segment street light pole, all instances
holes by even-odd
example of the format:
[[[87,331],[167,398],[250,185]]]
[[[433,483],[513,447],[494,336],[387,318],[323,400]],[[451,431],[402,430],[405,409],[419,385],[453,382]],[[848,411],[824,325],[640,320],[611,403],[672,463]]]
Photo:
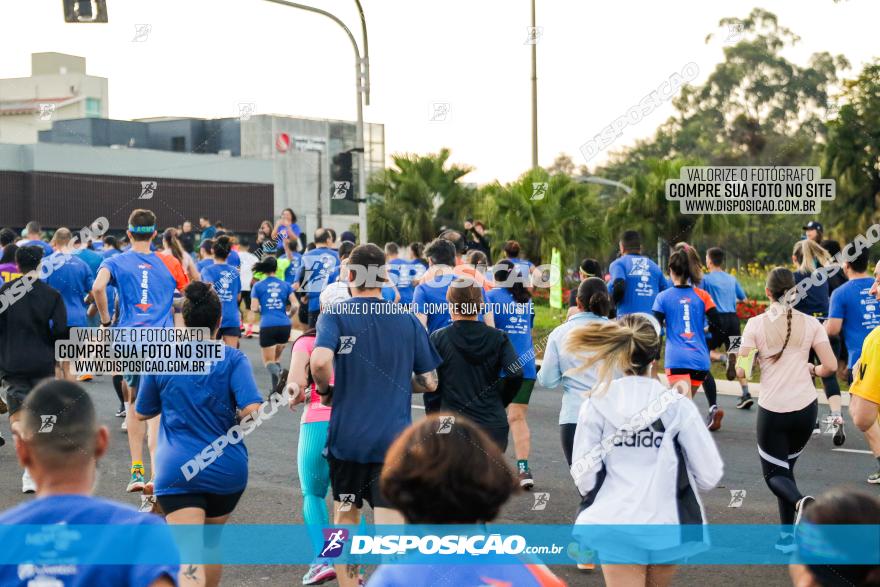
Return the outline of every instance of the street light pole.
[[[533,41],[531,44],[531,96],[532,118],[532,126],[531,130],[532,136],[532,169],[538,168],[538,126],[537,117],[538,113],[537,108],[537,73],[536,54],[537,42],[536,13],[535,0],[531,0],[531,21]]]
[[[367,231],[366,198],[366,154],[364,150],[363,109],[364,98],[367,87],[364,78],[364,66],[357,43],[350,29],[337,17],[331,13],[321,9],[285,0],[265,0],[265,1],[320,14],[332,20],[344,30],[350,40],[355,54],[356,74],[357,105],[356,142],[355,150],[359,150],[360,154],[359,167],[359,186],[358,209],[360,239],[362,243],[368,242]],[[366,28],[361,9],[361,16],[364,33],[366,39]]]
[[[318,193],[317,204],[317,223],[320,228],[323,224],[322,213],[323,186],[322,181],[323,167],[322,162],[323,152],[319,149],[307,149],[305,151],[317,153],[318,157],[317,176]]]

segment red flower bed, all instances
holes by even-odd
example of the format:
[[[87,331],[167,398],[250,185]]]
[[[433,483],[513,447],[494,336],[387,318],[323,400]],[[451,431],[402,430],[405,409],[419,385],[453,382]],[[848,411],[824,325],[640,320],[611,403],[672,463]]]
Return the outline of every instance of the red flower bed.
[[[737,315],[740,320],[747,320],[752,317],[762,314],[766,309],[766,302],[759,302],[755,300],[746,299],[737,303],[736,310]]]

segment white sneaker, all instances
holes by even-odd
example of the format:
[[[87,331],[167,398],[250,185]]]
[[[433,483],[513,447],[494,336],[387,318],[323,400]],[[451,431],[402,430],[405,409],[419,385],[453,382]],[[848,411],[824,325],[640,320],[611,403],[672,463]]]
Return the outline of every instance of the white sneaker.
[[[127,424],[126,419],[123,419],[122,424],[121,422],[120,430],[124,432],[127,432]]]
[[[22,493],[27,494],[31,494],[36,492],[37,488],[35,483],[28,470],[25,469],[22,476]]]

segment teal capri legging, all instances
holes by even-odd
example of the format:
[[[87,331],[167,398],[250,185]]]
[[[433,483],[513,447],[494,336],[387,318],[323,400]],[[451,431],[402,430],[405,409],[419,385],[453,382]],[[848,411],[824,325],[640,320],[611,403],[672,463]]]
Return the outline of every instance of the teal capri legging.
[[[323,537],[322,528],[329,526],[329,518],[326,498],[330,486],[329,465],[322,453],[326,444],[329,422],[319,422],[305,423],[301,425],[298,446],[297,465],[303,499],[303,516],[315,549],[319,552],[323,544]]]

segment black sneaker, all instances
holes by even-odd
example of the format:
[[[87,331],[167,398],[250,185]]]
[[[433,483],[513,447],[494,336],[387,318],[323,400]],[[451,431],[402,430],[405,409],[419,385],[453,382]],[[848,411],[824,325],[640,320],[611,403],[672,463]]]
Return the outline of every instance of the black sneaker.
[[[749,410],[754,403],[754,400],[750,394],[746,394],[739,399],[736,405],[736,409],[744,409]]]
[[[831,424],[833,428],[833,444],[838,447],[843,445],[845,443],[846,437],[844,426],[844,421],[842,416],[834,416],[831,421]]]
[[[534,487],[534,482],[533,477],[530,471],[520,471],[519,476],[520,486],[526,490],[530,490]]]
[[[4,446],[6,441],[5,440],[1,432],[0,435],[0,447]]]
[[[736,380],[736,365],[737,353],[727,353],[727,358],[726,377],[728,381]]]

